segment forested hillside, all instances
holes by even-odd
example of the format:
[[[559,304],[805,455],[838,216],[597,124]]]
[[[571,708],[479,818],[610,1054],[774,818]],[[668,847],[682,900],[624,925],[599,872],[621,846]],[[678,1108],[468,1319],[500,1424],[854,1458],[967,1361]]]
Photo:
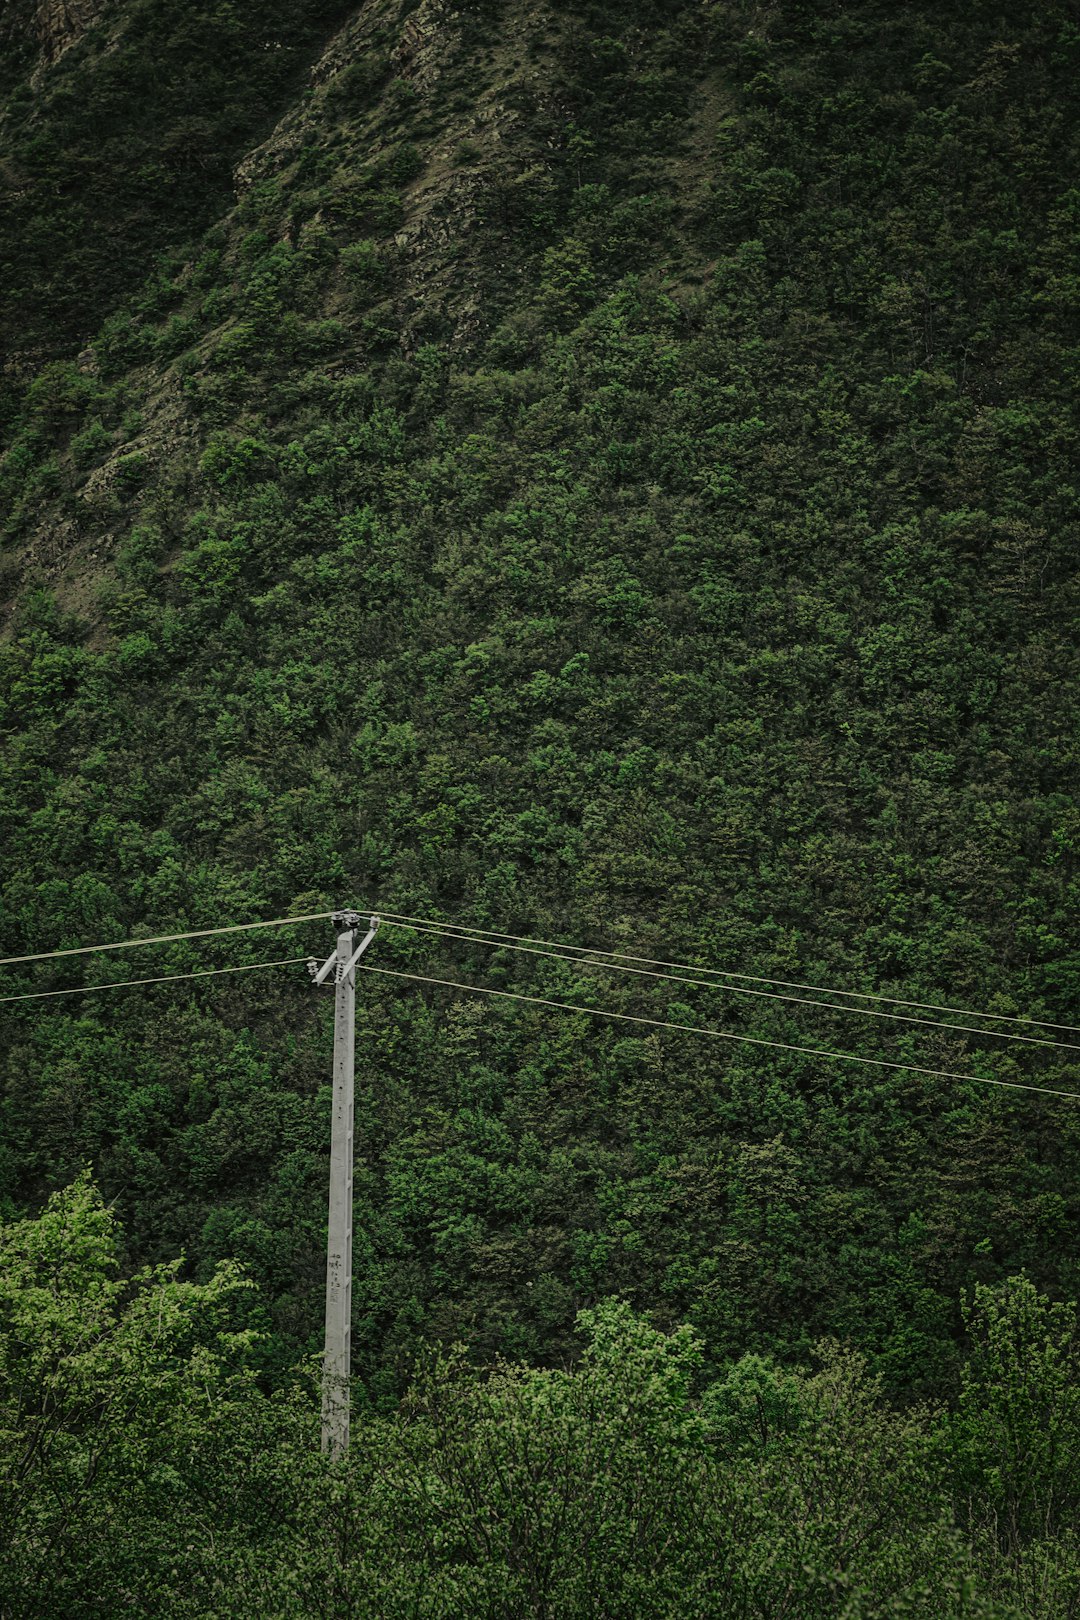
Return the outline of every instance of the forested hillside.
[[[928,0],[15,0],[0,17],[0,948],[5,956],[326,911],[342,904],[740,973],[1079,1027],[1080,25],[1067,1],[931,5]],[[360,977],[353,1365],[362,1434],[351,1473],[323,1475],[294,1370],[321,1338],[332,1013],[301,965],[0,1007],[0,1210],[11,1225],[0,1335],[10,1333],[12,1412],[32,1411],[49,1359],[28,1324],[49,1290],[33,1256],[75,1231],[76,1269],[51,1294],[59,1322],[110,1309],[106,1276],[166,1291],[178,1338],[137,1350],[141,1307],[117,1293],[117,1356],[179,1407],[148,1469],[143,1536],[175,1484],[177,1525],[234,1512],[236,1614],[1080,1615],[1079,1562],[1063,1529],[1078,1508],[1075,1324],[1080,1285],[1080,1106],[1019,1084],[1080,1093],[1079,1035],[1036,1031],[1058,1047],[691,986],[383,926],[370,965],[903,1066],[843,1063],[373,975]],[[102,1527],[114,1498],[94,1500],[111,1595],[100,1608],[60,1576],[48,1610],[34,1607],[40,1555],[58,1568],[46,1482],[0,1503],[23,1539],[10,1614],[234,1613],[162,1542],[157,1577],[125,1567]],[[329,923],[0,970],[0,996],[291,958],[333,947]],[[897,1487],[887,1506],[837,1484],[868,1521],[830,1543],[835,1518],[784,1493],[816,1474],[815,1435]],[[560,1543],[518,1523],[517,1468],[595,1482]],[[65,1440],[25,1455],[79,1474],[107,1354],[73,1376]],[[154,1404],[136,1380],[111,1479],[122,1495]],[[256,1454],[278,1459],[285,1497],[236,1493]],[[615,1401],[652,1414],[619,1440],[591,1427]],[[294,1535],[292,1575],[267,1573],[258,1539]],[[507,1501],[470,1526],[476,1479],[498,1473]],[[828,1529],[812,1550],[783,1540],[792,1522]]]

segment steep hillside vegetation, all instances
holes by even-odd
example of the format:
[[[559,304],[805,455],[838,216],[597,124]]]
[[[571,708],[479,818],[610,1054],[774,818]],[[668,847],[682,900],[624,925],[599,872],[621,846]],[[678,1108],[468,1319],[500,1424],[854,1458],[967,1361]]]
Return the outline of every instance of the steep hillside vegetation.
[[[304,69],[346,9],[323,0],[255,5],[190,6],[174,0],[127,0],[121,7],[98,0],[11,0],[0,20],[0,351],[6,356],[0,400],[0,432],[6,427],[25,385],[48,360],[68,357],[90,339],[100,321],[138,288],[152,267],[212,222],[228,201],[232,165],[297,94]]]
[[[15,345],[3,487],[2,941],[6,954],[360,904],[773,976],[1080,1024],[1076,929],[1077,131],[1068,111],[1080,40],[1067,5],[518,3],[213,8],[138,0],[107,10],[51,65],[35,53],[26,5],[6,14],[4,296]],[[375,1408],[392,1404],[418,1345],[435,1338],[551,1363],[575,1351],[575,1312],[617,1292],[664,1330],[691,1322],[713,1372],[746,1350],[800,1358],[823,1333],[859,1346],[893,1395],[949,1394],[958,1380],[961,1290],[1024,1268],[1052,1293],[1077,1289],[1080,1113],[1068,1103],[896,1070],[836,1064],[368,977],[360,993],[355,1356]],[[296,968],[5,1008],[2,1187],[9,1214],[34,1208],[87,1164],[124,1215],[130,1259],[161,1260],[183,1248],[201,1279],[225,1256],[252,1268],[264,1371],[276,1375],[319,1341],[330,1039],[328,1011]],[[1080,1089],[1074,1053],[631,979],[385,929],[372,963],[939,1070]],[[328,950],[328,928],[4,974],[5,993]]]

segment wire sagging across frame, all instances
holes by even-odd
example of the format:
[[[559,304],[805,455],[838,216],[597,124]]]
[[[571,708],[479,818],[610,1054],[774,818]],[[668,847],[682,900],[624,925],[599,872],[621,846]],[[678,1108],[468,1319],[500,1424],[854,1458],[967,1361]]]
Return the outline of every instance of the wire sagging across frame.
[[[292,917],[286,917],[262,921],[134,939],[85,947],[68,948],[19,956],[0,958],[0,967],[79,955],[88,955],[222,935],[331,919],[336,913],[328,912]]]
[[[857,1007],[730,984],[714,979],[704,980],[652,969],[638,967],[611,958],[598,960],[593,957],[575,956],[522,943],[502,942],[496,939],[475,938],[434,926],[388,921],[387,926],[485,946],[494,949],[512,950],[580,966],[633,975],[736,995],[759,998],[853,1015],[895,1021],[1056,1049],[1080,1052],[1080,1045],[1019,1034],[868,1008]]]
[[[357,910],[378,910],[385,923],[495,947],[514,948],[535,954],[558,953],[564,960],[580,960],[586,965],[601,966],[605,963],[588,959],[604,958],[610,964],[627,964],[623,971],[665,970],[650,976],[667,977],[668,973],[709,975],[709,981],[678,980],[707,987],[725,987],[735,993],[795,1002],[804,999],[738,987],[728,981],[741,980],[746,985],[769,985],[781,990],[806,990],[818,995],[870,1001],[937,1014],[946,1014],[1080,1035],[1080,1027],[1043,1020],[980,1011],[887,996],[875,992],[847,990],[660,959],[459,924],[395,913],[364,903]],[[336,913],[324,912],[71,948],[0,958],[0,967],[33,962],[205,938],[248,931],[330,920]],[[916,1023],[1076,1050],[1071,1043],[945,1023],[939,1018],[924,1020],[901,1014],[847,1007],[840,1001],[805,1004]]]
[[[1080,1102],[1080,1093],[1020,1082],[934,1069],[914,1064],[804,1046],[700,1026],[613,1011],[427,975],[421,975],[358,962],[356,971],[372,972],[384,976],[624,1022],[797,1054],[950,1080],[1017,1090]],[[98,991],[144,986],[307,963],[311,958],[304,956],[241,965],[47,991],[26,992],[0,997],[0,1003],[94,993]]]
[[[804,1056],[810,1056],[892,1070],[899,1070],[949,1080],[1033,1092],[1080,1102],[1080,1093],[1018,1082],[932,1069],[913,1064],[803,1046],[723,1031],[706,1026],[697,1026],[612,1011],[430,976],[417,974],[360,963],[356,970],[473,993],[662,1029],[781,1050]]]
[[[874,992],[841,989],[703,966],[649,958],[633,954],[515,934],[389,912],[384,908],[379,911],[383,921],[433,926],[451,935],[477,943],[519,943],[594,956],[602,956],[652,967],[712,975],[721,980],[734,978],[748,982],[773,985],[781,988],[806,990],[819,994],[869,1000],[925,1011],[1017,1024],[1030,1028],[1044,1028],[1080,1035],[1080,1027],[1051,1021],[989,1012],[887,996]]]
[[[310,960],[307,956],[254,963],[129,980],[108,981],[99,985],[85,985],[58,990],[26,992],[10,995],[0,996],[0,1003],[94,993],[98,991],[150,985],[227,974],[248,972],[260,969],[291,965]]]

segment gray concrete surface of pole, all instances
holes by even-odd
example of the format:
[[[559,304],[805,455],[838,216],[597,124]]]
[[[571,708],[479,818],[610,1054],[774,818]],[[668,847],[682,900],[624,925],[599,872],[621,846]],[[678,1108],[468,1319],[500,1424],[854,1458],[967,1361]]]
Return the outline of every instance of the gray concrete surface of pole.
[[[354,924],[361,919],[353,913],[340,913],[333,919],[340,929],[337,942],[332,1119],[326,1283],[321,1442],[323,1452],[339,1458],[348,1446],[350,1417],[354,1087],[355,974],[350,963],[354,949]]]

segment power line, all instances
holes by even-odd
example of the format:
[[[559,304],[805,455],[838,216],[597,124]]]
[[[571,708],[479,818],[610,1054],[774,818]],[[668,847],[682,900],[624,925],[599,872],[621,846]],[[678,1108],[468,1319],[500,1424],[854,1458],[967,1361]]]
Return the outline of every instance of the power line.
[[[584,956],[602,957],[621,962],[641,964],[643,968],[673,969],[681,973],[705,973],[718,980],[739,979],[751,984],[773,985],[785,989],[807,990],[819,994],[867,1000],[921,1010],[1080,1034],[1080,1027],[1040,1020],[903,999],[872,992],[841,990],[811,984],[682,963],[527,936],[383,911],[381,915],[386,923],[405,925],[469,942],[533,950],[538,955],[542,946],[555,951],[579,953],[572,961]],[[196,939],[253,930],[330,920],[336,913],[327,912],[135,939],[98,945],[0,958],[2,966]],[[1068,1043],[1043,1041],[1035,1037],[1007,1037],[1074,1050]],[[837,1003],[820,1003],[839,1011],[862,1011],[870,1013],[871,1009],[848,1009]],[[943,1028],[964,1028],[928,1020]],[[755,993],[732,986],[727,987],[742,994]],[[965,1031],[995,1035],[997,1031]],[[875,1014],[900,1019],[903,1015]]]
[[[142,938],[92,946],[57,950],[26,955],[0,958],[0,966],[47,960],[57,958],[121,950],[254,930],[279,927],[331,919],[335,913],[326,913],[290,917]]]
[[[383,921],[430,925],[456,932],[456,936],[477,943],[488,943],[492,940],[521,943],[614,958],[651,967],[711,974],[720,978],[729,978],[834,996],[843,996],[869,1000],[926,1011],[945,1013],[1057,1030],[1080,1035],[1080,1027],[1043,1020],[991,1013],[953,1006],[926,1003],[869,992],[837,989],[811,984],[669,961],[602,949],[472,927],[467,925],[441,923],[436,919],[421,918],[379,910]]]
[[[989,1085],[1080,1101],[1080,1093],[1009,1081],[933,1069],[917,1065],[804,1046],[676,1022],[623,1013],[445,979],[358,963],[356,970],[577,1013],[789,1052],[801,1055],[920,1074],[943,1079]],[[1,1002],[43,999],[186,980],[231,973],[241,973],[310,961],[303,956],[264,962],[123,981],[114,981],[50,991],[27,992],[0,997]]]
[[[615,960],[596,960],[520,943],[501,942],[497,939],[474,938],[442,928],[412,923],[407,924],[385,919],[387,926],[500,949],[516,951],[582,966],[635,975],[742,996],[763,998],[794,1005],[805,1005],[846,1014],[898,1021],[930,1028],[956,1031],[992,1038],[1038,1045],[1046,1048],[1080,1051],[1080,1046],[1074,1044],[902,1014],[867,1008],[845,1006],[835,1003],[708,980],[696,979],[656,970],[631,966]]]
[[[985,1077],[932,1069],[905,1063],[801,1046],[713,1029],[568,1003],[451,980],[416,974],[360,963],[357,970],[474,993],[663,1029],[783,1050],[797,1054],[915,1073],[955,1081],[1024,1090],[1080,1102],[1080,1093]]]
[[[172,982],[229,973],[240,973],[309,961],[307,956],[249,964],[124,981],[109,981],[99,985],[86,985],[65,989],[31,992],[0,996],[0,1002],[9,1002],[93,993],[98,991]]]

